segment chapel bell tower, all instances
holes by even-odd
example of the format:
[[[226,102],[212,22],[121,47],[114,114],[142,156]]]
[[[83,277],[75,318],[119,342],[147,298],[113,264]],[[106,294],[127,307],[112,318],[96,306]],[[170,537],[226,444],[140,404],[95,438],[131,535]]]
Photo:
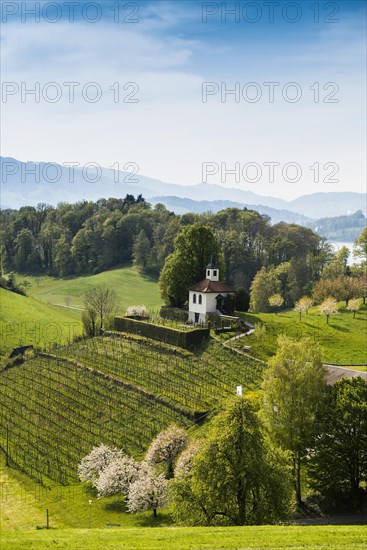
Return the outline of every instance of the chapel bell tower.
[[[212,253],[210,261],[206,269],[206,279],[212,281],[219,281],[219,269],[217,265],[216,258],[214,253]]]

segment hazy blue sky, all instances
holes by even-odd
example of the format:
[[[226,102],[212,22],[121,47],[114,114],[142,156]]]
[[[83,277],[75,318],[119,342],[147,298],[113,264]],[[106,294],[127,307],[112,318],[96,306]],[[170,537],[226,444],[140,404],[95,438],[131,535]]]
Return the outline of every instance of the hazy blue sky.
[[[24,160],[85,163],[94,162],[106,167],[136,162],[141,174],[174,183],[193,184],[202,181],[202,163],[211,163],[212,176],[207,176],[207,181],[287,198],[318,191],[365,191],[365,35],[366,1],[353,0],[334,2],[300,0],[296,2],[258,0],[254,2],[135,1],[74,2],[74,18],[70,2],[41,2],[39,11],[35,2],[6,2],[2,1],[2,154]],[[36,87],[40,87],[39,103],[26,91]],[[297,163],[303,172],[298,182],[295,167],[283,168],[289,163]],[[225,176],[221,163],[229,169],[237,168],[237,176]],[[241,95],[220,95],[237,86]],[[271,162],[281,164],[274,167],[274,182],[269,175]],[[202,100],[204,82],[212,93]],[[70,103],[70,82],[74,83],[74,102]],[[94,94],[99,92],[102,98],[93,104]],[[28,11],[35,8],[39,21]],[[226,10],[236,9],[236,15],[226,14]],[[271,88],[274,93],[274,101],[269,100]],[[340,172],[331,176],[337,165]],[[52,101],[61,93],[60,101]],[[319,182],[315,175],[319,166]]]

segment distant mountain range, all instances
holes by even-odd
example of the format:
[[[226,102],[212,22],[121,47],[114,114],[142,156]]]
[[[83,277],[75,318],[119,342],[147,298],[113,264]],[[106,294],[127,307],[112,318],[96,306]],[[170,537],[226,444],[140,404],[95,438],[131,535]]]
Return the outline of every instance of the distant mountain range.
[[[360,210],[366,216],[366,197],[364,193],[344,192],[316,193],[302,196],[290,201],[270,196],[262,196],[251,191],[225,187],[214,184],[200,183],[196,185],[179,185],[167,183],[138,174],[134,175],[122,171],[118,172],[111,169],[101,168],[99,175],[93,167],[88,170],[77,167],[73,169],[53,163],[24,162],[8,157],[0,157],[1,169],[1,208],[17,208],[27,205],[34,205],[43,202],[55,205],[60,202],[74,202],[82,200],[96,200],[102,197],[123,197],[127,194],[141,195],[154,204],[160,202],[177,213],[210,211],[215,212],[228,207],[251,208],[269,216],[274,224],[280,221],[309,225],[320,218],[343,216]],[[91,181],[95,176],[97,181]]]

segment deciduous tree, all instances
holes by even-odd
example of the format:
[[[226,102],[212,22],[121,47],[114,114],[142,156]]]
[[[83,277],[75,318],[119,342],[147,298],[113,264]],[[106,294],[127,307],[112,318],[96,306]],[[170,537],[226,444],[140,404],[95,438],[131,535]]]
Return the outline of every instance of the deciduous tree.
[[[302,315],[304,312],[308,313],[308,309],[312,306],[313,302],[313,301],[310,297],[306,296],[305,296],[299,299],[299,301],[295,303],[295,308],[294,306],[295,311],[299,312],[299,319],[301,320]]]
[[[319,309],[322,314],[326,316],[327,325],[329,323],[329,319],[330,315],[335,314],[336,314],[338,310],[337,306],[337,302],[335,298],[331,297],[329,297],[323,301],[322,304],[319,305]]]
[[[117,305],[117,295],[114,289],[109,288],[105,285],[98,285],[87,291],[84,298],[84,302],[86,310],[93,311],[98,320],[97,330],[104,328],[108,328],[113,313],[116,309]]]
[[[362,258],[363,261],[367,262],[367,227],[365,227],[354,244],[354,255],[358,257]]]
[[[248,398],[236,397],[229,402],[226,408],[214,421],[207,438],[193,455],[182,458],[183,464],[172,483],[174,517],[179,521],[194,525],[223,524],[241,525],[274,522],[287,516],[291,497],[291,488],[286,463],[283,455],[270,445],[264,434],[254,405]]]
[[[298,504],[302,504],[301,483],[301,468],[302,460],[306,455],[314,434],[317,409],[324,391],[326,370],[322,363],[321,351],[317,344],[307,339],[296,341],[281,335],[276,355],[269,360],[268,367],[265,372],[263,385],[264,395],[264,416],[273,440],[284,449],[291,451],[293,466],[293,476]]]
[[[218,243],[211,229],[201,223],[195,223],[195,224],[187,226],[177,235],[174,245],[174,252],[168,256],[161,273],[159,282],[162,298],[171,305],[177,307],[182,307],[188,299],[188,288],[205,277],[205,269],[213,252],[218,260],[221,275],[223,275],[223,265],[219,253]]]
[[[347,497],[350,506],[354,504],[357,508],[361,506],[360,497],[360,489],[362,484],[367,481],[367,383],[360,377],[341,379],[333,386],[329,386],[325,392],[317,419],[318,423],[318,428],[309,462],[309,475],[311,487],[328,497],[336,504],[339,499]]]
[[[151,444],[147,452],[145,460],[151,464],[164,466],[165,476],[169,479],[173,477],[174,473],[174,462],[177,457],[183,450],[187,444],[188,440],[188,435],[186,430],[175,425],[172,425],[158,434]]]
[[[163,475],[161,474],[157,476],[153,469],[148,469],[134,482],[130,485],[127,500],[127,507],[129,512],[142,512],[148,510],[152,510],[155,518],[157,515],[157,510],[162,507],[166,506],[167,502],[167,481]]]
[[[268,300],[270,307],[275,309],[276,315],[278,311],[278,310],[284,303],[284,299],[280,293],[278,293],[271,295],[268,299]]]
[[[348,310],[353,312],[353,318],[355,318],[356,314],[359,310],[361,306],[362,302],[362,300],[360,299],[354,299],[350,300],[348,305],[347,308]]]
[[[81,481],[90,481],[94,484],[103,470],[116,459],[126,457],[122,450],[112,449],[106,445],[102,444],[97,447],[93,447],[92,451],[88,455],[83,458],[78,467],[78,476]]]
[[[250,312],[265,312],[269,311],[269,297],[276,293],[278,293],[280,289],[280,282],[274,268],[269,268],[263,267],[258,272],[254,278],[251,286],[250,297]]]
[[[140,463],[129,457],[122,455],[111,462],[101,471],[98,478],[94,484],[100,497],[109,496],[119,494],[127,496],[131,484],[135,482],[139,477],[140,472],[143,470]]]

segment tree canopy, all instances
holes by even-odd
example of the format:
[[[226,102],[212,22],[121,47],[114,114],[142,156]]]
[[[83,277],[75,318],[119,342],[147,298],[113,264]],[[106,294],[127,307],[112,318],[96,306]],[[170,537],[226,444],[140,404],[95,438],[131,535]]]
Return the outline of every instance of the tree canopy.
[[[269,523],[285,518],[289,512],[291,493],[287,467],[284,456],[271,445],[264,435],[261,424],[254,405],[248,398],[236,397],[230,401],[223,412],[219,414],[208,431],[208,436],[197,449],[189,447],[183,460],[178,463],[179,472],[172,484],[174,515],[180,522],[196,525],[237,525]]]
[[[325,388],[324,396],[317,417],[317,431],[313,444],[313,450],[309,461],[308,468],[310,486],[337,504],[338,500],[344,500],[357,509],[361,509],[361,495],[360,490],[362,483],[367,481],[367,383],[359,377],[348,379],[341,379],[335,385]]]
[[[197,282],[205,278],[205,271],[212,254],[214,253],[219,263],[220,273],[223,277],[223,263],[219,254],[219,246],[212,230],[207,226],[200,223],[195,223],[184,228],[177,236],[174,243],[174,252],[168,256],[161,273],[159,282],[162,297],[168,304],[178,307],[182,307],[188,299],[188,288]]]
[[[367,227],[365,227],[362,231],[358,238],[356,240],[354,244],[355,248],[354,250],[354,254],[359,257],[366,262],[367,262]]]
[[[229,208],[214,214],[185,214],[181,216],[167,210],[161,203],[152,208],[141,196],[128,195],[124,198],[113,198],[78,202],[74,204],[61,203],[54,207],[45,204],[23,207],[18,210],[2,209],[0,213],[1,267],[5,273],[45,274],[62,277],[73,275],[97,273],[132,261],[143,272],[156,275],[160,273],[168,256],[174,252],[174,240],[182,230],[198,223],[211,229],[220,250],[219,262],[223,259],[226,270],[222,274],[231,286],[242,287],[248,291],[254,277],[262,266],[275,267],[283,263],[291,263],[291,271],[289,284],[291,300],[296,300],[303,294],[306,286],[318,279],[323,268],[330,260],[319,236],[308,229],[294,224],[281,223],[271,226],[269,218],[253,210]],[[201,272],[195,274],[196,280],[204,276]]]
[[[166,429],[160,432],[152,442],[147,452],[145,460],[153,465],[162,465],[165,471],[164,473],[166,478],[169,479],[173,477],[174,473],[174,462],[177,457],[184,449],[188,441],[188,435],[186,430],[175,425],[171,425]]]
[[[296,341],[282,335],[279,339],[277,354],[269,360],[268,367],[265,372],[263,385],[264,395],[264,415],[272,440],[292,454],[294,482],[298,503],[302,503],[301,486],[301,462],[312,442],[315,431],[317,410],[324,392],[326,370],[322,362],[321,350],[315,342],[307,339]]]

